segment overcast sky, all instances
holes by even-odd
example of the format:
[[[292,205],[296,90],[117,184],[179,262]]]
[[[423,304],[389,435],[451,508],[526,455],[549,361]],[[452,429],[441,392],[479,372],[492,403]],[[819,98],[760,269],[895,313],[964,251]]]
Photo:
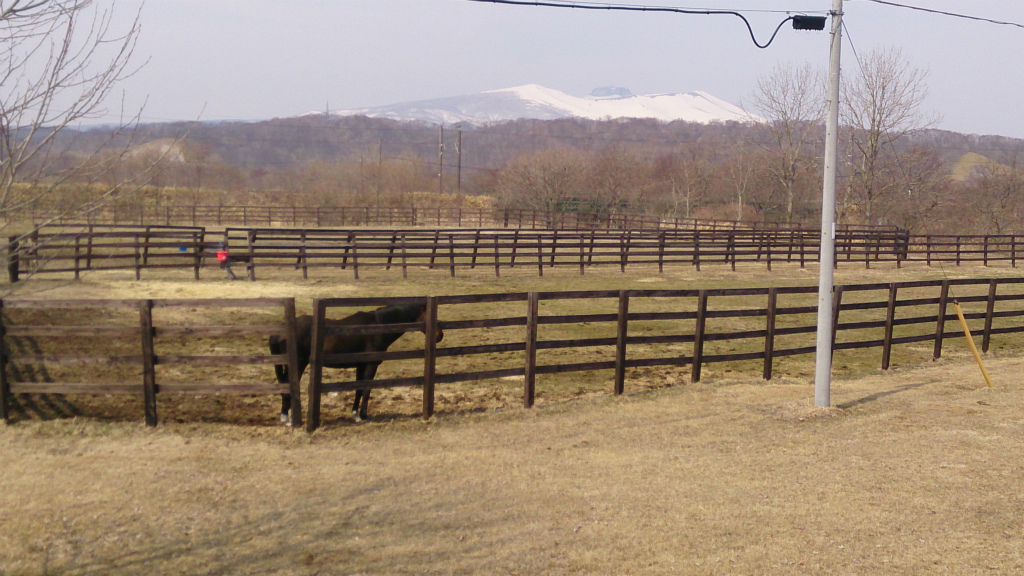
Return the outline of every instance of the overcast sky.
[[[130,17],[141,7],[142,30],[136,57],[149,63],[124,86],[125,102],[136,107],[145,100],[145,121],[242,119],[255,120],[293,116],[312,110],[355,108],[458,95],[533,83],[581,96],[600,86],[624,86],[637,94],[703,91],[733,103],[748,101],[758,78],[781,62],[810,62],[825,68],[828,60],[828,32],[796,32],[787,25],[768,49],[755,48],[743,23],[736,17],[572,10],[477,3],[464,0],[152,0],[119,0],[115,7],[120,18]],[[844,73],[855,72],[855,51],[863,56],[875,47],[899,46],[914,66],[929,70],[927,111],[941,117],[938,127],[961,132],[1024,137],[1024,30],[881,5],[864,0],[845,1]],[[831,0],[683,0],[629,0],[630,4],[694,8],[774,10],[821,14],[831,8]],[[1024,24],[1024,3],[1020,0],[897,0],[903,3]],[[759,41],[766,41],[785,13],[749,13]]]

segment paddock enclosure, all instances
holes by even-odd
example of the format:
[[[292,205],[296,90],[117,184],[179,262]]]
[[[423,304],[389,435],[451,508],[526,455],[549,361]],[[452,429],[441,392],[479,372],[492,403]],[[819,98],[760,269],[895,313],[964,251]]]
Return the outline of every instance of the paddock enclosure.
[[[424,418],[434,414],[437,394],[480,398],[492,394],[517,395],[522,406],[532,406],[541,393],[551,402],[591,393],[616,394],[671,382],[698,382],[708,368],[770,380],[778,374],[804,376],[812,372],[817,307],[815,285],[705,289],[550,291],[462,294],[422,297],[315,298],[311,309],[315,319],[312,357],[305,388],[307,430],[318,428],[323,393],[349,391],[364,385],[321,367],[325,361],[384,361],[372,388],[396,390],[412,387],[422,389],[419,411]],[[156,425],[159,400],[167,395],[189,396],[203,403],[223,394],[271,395],[292,391],[293,414],[301,414],[299,381],[277,384],[272,364],[292,364],[294,357],[267,354],[266,336],[294,329],[295,298],[88,300],[39,300],[8,298],[3,300],[5,351],[2,383],[4,418],[15,417],[26,394],[89,394],[137,396],[147,424]],[[833,318],[836,366],[882,368],[941,357],[945,340],[964,336],[950,307],[954,299],[963,304],[972,329],[982,348],[1019,346],[1024,328],[1024,278],[929,280],[837,286]],[[427,303],[427,320],[400,328],[425,332],[404,337],[391,351],[324,356],[320,346],[326,334],[365,334],[396,329],[377,326],[325,328],[324,320],[367,308],[414,301]],[[436,344],[433,336],[440,328],[447,336]]]
[[[446,270],[450,275],[480,273],[497,276],[517,270],[533,271],[540,276],[556,267],[577,270],[581,276],[596,268],[619,269],[622,273],[639,268],[663,270],[682,267],[725,266],[735,270],[737,264],[755,263],[769,270],[778,265],[803,266],[818,261],[820,232],[806,229],[741,229],[721,227],[658,230],[636,229],[561,230],[557,229],[331,228],[230,227],[214,230],[200,226],[146,225],[45,225],[9,239],[6,254],[9,281],[40,274],[78,277],[93,270],[120,270],[134,274],[135,279],[157,270],[179,270],[199,280],[202,271],[220,267],[215,254],[224,249],[249,280],[256,280],[261,270],[282,269],[307,279],[312,274],[341,270],[358,280],[361,271],[382,270],[407,277],[425,270]],[[836,231],[836,266],[914,265],[977,265],[1016,268],[1023,238],[1013,235],[955,236],[921,236],[884,228],[847,227]]]

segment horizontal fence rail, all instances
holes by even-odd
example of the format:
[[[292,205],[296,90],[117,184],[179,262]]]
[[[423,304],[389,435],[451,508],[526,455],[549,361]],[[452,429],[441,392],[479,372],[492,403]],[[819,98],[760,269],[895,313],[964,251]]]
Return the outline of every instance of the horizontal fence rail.
[[[583,274],[592,266],[617,267],[624,272],[631,266],[665,267],[717,265],[760,264],[770,270],[774,264],[818,262],[820,236],[816,230],[593,230],[589,231],[413,228],[365,229],[228,228],[217,232],[190,226],[109,226],[89,225],[74,227],[46,226],[8,240],[8,278],[13,282],[28,274],[71,273],[76,279],[87,270],[131,270],[139,280],[143,270],[189,269],[197,280],[203,268],[218,267],[244,266],[246,277],[255,281],[258,269],[292,269],[307,278],[312,269],[348,270],[358,279],[360,270],[400,270],[405,278],[411,270],[426,269],[447,271],[452,276],[464,270],[492,270],[495,275],[517,267],[536,270],[539,275],[552,268],[571,268]],[[1023,236],[1003,235],[965,236],[913,236],[900,231],[836,230],[836,266],[919,263],[1016,267]]]
[[[779,359],[815,353],[816,286],[720,289],[574,291],[453,295],[416,298],[340,298],[315,300],[306,426],[309,431],[319,427],[321,393],[368,388],[423,387],[422,416],[432,416],[437,386],[497,379],[522,379],[524,406],[534,406],[539,375],[612,370],[612,393],[623,394],[631,370],[659,366],[688,368],[691,383],[701,381],[703,367],[722,363],[772,379]],[[256,354],[238,347],[238,337],[251,337],[260,346],[271,333],[296,337],[294,299],[269,299],[1,301],[0,407],[6,420],[18,394],[142,394],[147,425],[157,424],[157,393],[291,393],[293,426],[301,422],[296,351],[281,355]],[[832,317],[838,366],[846,355],[879,350],[878,367],[888,370],[897,348],[939,359],[946,339],[963,337],[965,333],[948,325],[953,300],[965,305],[965,316],[987,353],[994,338],[1024,332],[1024,278],[994,278],[836,286]],[[390,351],[324,355],[324,337],[396,330],[423,332],[422,343]],[[326,319],[377,306],[424,301],[426,311],[421,322],[385,327],[327,326]],[[269,309],[262,323],[183,322],[180,311],[235,309]],[[326,363],[356,363],[366,361],[401,367],[370,381],[328,379],[323,371]],[[256,367],[242,382],[184,381],[160,370],[199,367],[204,378],[213,367]],[[213,340],[221,355],[198,354],[187,345],[196,336]],[[271,365],[289,365],[289,383],[277,384]],[[435,336],[443,330],[446,338],[439,344]],[[86,315],[70,323],[71,313]],[[166,308],[166,319],[153,317]]]

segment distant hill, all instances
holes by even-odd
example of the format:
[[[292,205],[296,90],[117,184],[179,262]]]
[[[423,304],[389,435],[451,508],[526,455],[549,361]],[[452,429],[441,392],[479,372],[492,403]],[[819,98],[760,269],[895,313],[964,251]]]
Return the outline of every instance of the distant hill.
[[[951,170],[951,176],[954,180],[961,181],[966,180],[978,172],[979,169],[1000,167],[1004,167],[1004,165],[994,161],[985,156],[974,152],[970,152],[962,156],[953,163]]]
[[[435,165],[438,158],[438,126],[419,121],[413,122],[361,116],[328,116],[321,114],[254,122],[166,123],[141,126],[131,141],[135,146],[188,134],[189,144],[201,146],[223,162],[241,168],[281,169],[316,160],[332,161],[364,157],[368,161],[400,157]],[[700,143],[715,149],[735,142],[764,140],[764,135],[753,124],[733,121],[709,123],[645,119],[591,120],[571,117],[552,120],[516,120],[482,126],[463,126],[462,157],[464,170],[496,169],[517,156],[552,147],[569,147],[595,152],[612,147],[631,149],[648,156],[674,151],[685,145]],[[898,152],[921,146],[935,151],[943,163],[958,174],[966,175],[967,167],[981,165],[981,157],[998,164],[1011,165],[1024,146],[1024,141],[1007,137],[968,135],[941,130],[926,130],[903,139],[895,145]],[[68,150],[109,139],[110,129],[95,128],[83,131],[69,131],[64,134]],[[457,132],[450,128],[444,131],[446,165],[454,164]]]
[[[363,116],[403,121],[414,121],[450,125],[461,123],[481,126],[500,122],[524,119],[552,120],[567,118],[598,120],[630,118],[656,119],[667,122],[680,121],[703,123],[736,121],[747,122],[759,120],[739,107],[701,91],[679,94],[634,95],[627,89],[619,87],[604,87],[596,89],[587,97],[572,96],[556,90],[533,84],[484,92],[476,94],[410,102],[368,108],[332,111],[332,116]]]

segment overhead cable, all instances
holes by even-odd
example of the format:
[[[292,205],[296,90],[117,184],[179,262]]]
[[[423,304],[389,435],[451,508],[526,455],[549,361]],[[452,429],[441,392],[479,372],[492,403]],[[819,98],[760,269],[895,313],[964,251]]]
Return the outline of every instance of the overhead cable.
[[[785,23],[793,20],[794,16],[789,16],[781,21],[766,43],[759,43],[750,23],[742,13],[732,10],[697,9],[659,6],[648,6],[586,2],[537,1],[529,0],[467,0],[473,2],[481,2],[512,5],[565,8],[588,10],[595,10],[641,12],[653,12],[701,15],[728,15],[740,18],[744,23],[755,46],[762,49],[766,48],[772,43],[779,31]]]
[[[864,0],[866,1],[878,4],[908,9],[941,15],[989,23],[1024,28],[1024,24],[1017,23],[1008,21],[1004,21],[952,12],[898,3],[885,0]]]

